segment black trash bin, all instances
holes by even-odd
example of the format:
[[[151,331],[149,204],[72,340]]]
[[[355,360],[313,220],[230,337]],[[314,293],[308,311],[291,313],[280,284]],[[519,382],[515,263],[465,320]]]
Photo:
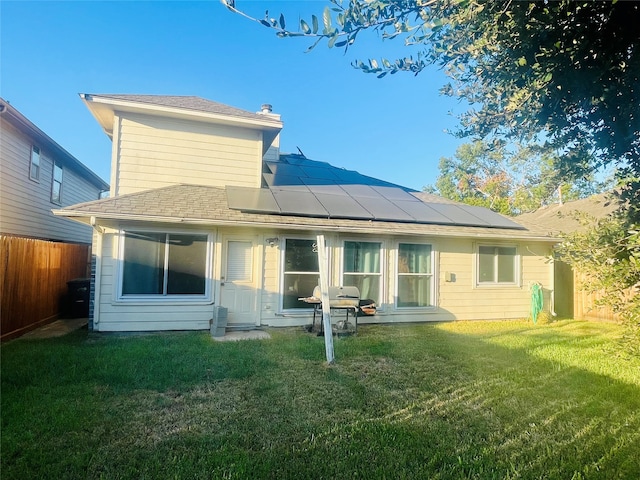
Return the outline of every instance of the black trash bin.
[[[68,288],[68,313],[71,318],[87,318],[89,314],[90,281],[91,280],[87,278],[78,278],[67,282]]]

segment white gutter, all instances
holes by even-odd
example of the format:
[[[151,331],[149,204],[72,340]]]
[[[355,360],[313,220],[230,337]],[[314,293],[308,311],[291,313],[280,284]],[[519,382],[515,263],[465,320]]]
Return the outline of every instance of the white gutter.
[[[131,215],[84,212],[74,212],[63,210],[52,210],[54,215],[68,218],[83,223],[87,223],[87,217],[98,217],[105,220],[114,220],[195,225],[222,226],[236,226],[259,227],[293,230],[343,232],[369,234],[373,233],[382,234],[394,233],[407,236],[414,235],[419,236],[465,238],[474,238],[478,239],[495,238],[505,239],[504,232],[492,233],[465,233],[441,231],[418,232],[414,231],[398,230],[391,232],[387,230],[373,230],[360,227],[341,226],[306,223],[278,223],[230,220],[195,219],[144,215]],[[562,240],[553,237],[541,236],[510,235],[507,240],[521,240],[538,241],[552,243],[558,243]],[[442,225],[434,225],[442,228]]]

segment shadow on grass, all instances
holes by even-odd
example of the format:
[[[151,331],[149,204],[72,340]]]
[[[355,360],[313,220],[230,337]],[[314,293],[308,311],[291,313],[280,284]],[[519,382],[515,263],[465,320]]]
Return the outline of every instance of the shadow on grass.
[[[526,326],[487,326],[485,330],[472,333],[434,325],[362,327],[358,336],[335,341],[337,365],[325,366],[323,339],[289,331],[275,331],[270,342],[213,343],[206,333],[168,334],[129,338],[89,337],[81,332],[58,340],[8,344],[2,350],[2,478],[166,478],[459,478],[640,478],[640,386],[613,378],[619,374],[601,374],[566,363],[566,354],[592,363],[591,352],[606,342],[601,331],[596,338],[552,328],[534,331]],[[540,351],[554,351],[560,361],[540,357]]]

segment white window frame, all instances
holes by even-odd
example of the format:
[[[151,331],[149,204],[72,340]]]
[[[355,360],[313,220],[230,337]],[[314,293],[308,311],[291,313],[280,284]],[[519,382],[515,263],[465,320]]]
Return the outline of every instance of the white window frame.
[[[394,281],[395,285],[394,292],[394,308],[398,311],[431,311],[437,309],[437,278],[437,262],[436,248],[432,242],[424,242],[408,240],[398,241],[395,245],[395,250],[394,259],[395,263],[394,274]],[[399,278],[400,274],[399,270],[400,244],[413,245],[428,245],[431,249],[430,258],[431,264],[431,272],[427,274],[421,273],[404,273],[403,276],[431,276],[431,281],[430,296],[432,305],[427,306],[407,307],[398,306],[398,302]]]
[[[474,283],[476,288],[519,288],[521,285],[521,257],[518,246],[517,244],[484,242],[482,243],[476,243],[474,251]],[[515,248],[515,253],[513,258],[514,268],[514,282],[500,282],[496,281],[488,282],[480,282],[480,247],[495,248]],[[498,272],[497,257],[494,252],[494,273],[497,277]]]
[[[314,238],[306,236],[286,236],[280,240],[280,266],[279,270],[280,274],[280,281],[279,283],[280,295],[278,307],[280,313],[291,314],[299,313],[302,314],[307,314],[313,311],[313,306],[311,305],[307,308],[284,308],[285,288],[285,279],[286,273],[313,274],[317,274],[319,277],[319,272],[304,271],[294,272],[289,272],[285,271],[286,255],[286,244],[287,240],[304,240],[311,241],[315,244],[317,240],[314,236]],[[329,265],[331,265],[331,248],[327,245],[329,261]],[[312,292],[308,292],[308,296],[312,294]],[[331,271],[328,278],[331,278]]]
[[[121,228],[118,234],[117,277],[114,283],[115,289],[115,300],[119,303],[154,304],[160,303],[163,304],[210,304],[213,300],[212,278],[213,266],[214,235],[211,231],[191,230],[157,229],[131,227]],[[157,234],[194,235],[201,235],[207,237],[207,245],[205,273],[205,295],[186,295],[182,294],[174,295],[152,294],[145,294],[123,295],[122,290],[124,278],[124,249],[126,232]]]
[[[62,165],[59,161],[54,160],[53,163],[52,179],[51,190],[51,202],[60,206],[62,202],[63,189],[64,177],[64,169]],[[55,178],[56,168],[60,168],[59,169],[61,173],[61,178],[59,182],[59,191],[57,200],[54,197],[54,191],[56,183],[58,183]]]
[[[32,145],[31,147],[29,161],[30,159],[29,172],[29,177],[32,181],[39,182],[40,177],[42,157],[41,150],[37,145]],[[36,153],[38,161],[34,163],[34,153]],[[34,164],[37,167],[38,168],[34,168]]]
[[[387,297],[386,290],[386,263],[387,249],[383,240],[379,240],[355,238],[348,237],[341,240],[340,255],[340,273],[339,271],[341,285],[344,285],[345,274],[350,275],[379,275],[379,294],[380,298],[375,299],[377,312],[383,312]],[[378,274],[366,273],[345,272],[344,266],[345,242],[351,242],[380,244],[380,271]],[[361,298],[362,300],[362,292],[360,292]]]

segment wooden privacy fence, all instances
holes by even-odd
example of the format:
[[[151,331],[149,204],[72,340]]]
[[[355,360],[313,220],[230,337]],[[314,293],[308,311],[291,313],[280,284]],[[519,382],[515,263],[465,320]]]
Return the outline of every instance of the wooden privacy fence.
[[[611,307],[599,305],[599,301],[604,298],[604,292],[587,292],[582,289],[582,284],[588,279],[586,275],[576,271],[574,279],[576,286],[574,296],[574,304],[575,318],[578,319],[608,321],[620,321],[621,317]],[[637,292],[633,287],[624,292],[624,297],[625,301],[630,301]]]
[[[7,236],[0,236],[0,319],[1,323],[0,336],[3,340],[17,336],[58,317],[64,309],[64,300],[68,292],[67,282],[74,279],[87,276],[90,259],[90,246],[78,244],[61,243]]]

